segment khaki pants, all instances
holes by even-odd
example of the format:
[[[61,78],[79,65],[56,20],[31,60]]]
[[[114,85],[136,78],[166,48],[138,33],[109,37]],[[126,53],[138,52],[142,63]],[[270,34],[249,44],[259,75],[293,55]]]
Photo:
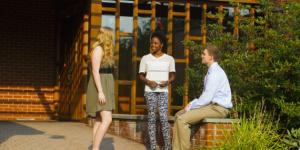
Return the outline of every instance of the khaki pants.
[[[175,117],[175,121],[173,129],[173,140],[172,144],[173,150],[189,150],[191,149],[190,138],[191,132],[190,125],[192,125],[207,117],[216,118],[225,118],[229,111],[225,108],[217,105],[215,104],[209,104],[209,105],[201,107],[202,108],[193,109],[187,112],[184,111],[186,110],[182,110],[176,113]]]

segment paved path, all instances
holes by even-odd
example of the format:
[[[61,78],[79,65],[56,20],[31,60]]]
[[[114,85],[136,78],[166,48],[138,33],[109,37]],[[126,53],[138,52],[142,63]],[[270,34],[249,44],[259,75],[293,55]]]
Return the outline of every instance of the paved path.
[[[82,123],[72,122],[0,122],[0,150],[91,150],[91,138],[92,128],[89,127]],[[106,135],[101,145],[101,150],[145,150],[145,146],[141,144],[119,137],[111,135]]]

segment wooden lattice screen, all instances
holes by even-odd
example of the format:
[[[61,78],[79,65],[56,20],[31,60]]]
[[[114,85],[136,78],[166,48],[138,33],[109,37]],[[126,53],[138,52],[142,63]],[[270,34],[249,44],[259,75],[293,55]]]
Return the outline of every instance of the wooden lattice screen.
[[[229,6],[229,1],[223,0],[196,1],[190,0],[151,0],[117,0],[113,1],[103,0],[91,0],[89,12],[82,23],[85,24],[75,39],[75,48],[72,49],[67,67],[76,68],[77,65],[81,71],[71,72],[72,80],[77,81],[71,85],[70,89],[66,88],[66,79],[69,73],[66,71],[61,74],[61,103],[60,101],[61,110],[68,110],[69,114],[72,119],[80,119],[85,117],[84,111],[85,99],[85,92],[70,93],[70,91],[86,91],[78,84],[81,80],[85,81],[87,73],[86,64],[81,60],[81,56],[87,55],[89,47],[95,42],[97,33],[100,27],[108,21],[103,16],[110,15],[114,17],[114,26],[110,26],[115,30],[115,49],[116,53],[115,86],[116,108],[115,113],[119,113],[138,114],[145,113],[146,108],[142,92],[143,88],[137,79],[138,68],[142,55],[140,55],[139,42],[140,34],[139,17],[149,17],[149,29],[151,33],[156,30],[159,23],[161,23],[161,16],[165,16],[166,20],[166,24],[167,47],[166,54],[173,55],[179,51],[183,54],[179,57],[175,57],[176,66],[176,70],[183,70],[176,73],[176,79],[183,82],[169,87],[169,115],[172,115],[177,110],[181,109],[189,101],[188,90],[188,79],[185,75],[184,69],[190,64],[190,50],[182,45],[182,49],[178,50],[178,46],[174,45],[178,36],[183,40],[192,40],[199,43],[206,44],[207,22],[214,21],[223,24],[225,18],[215,15],[216,16],[209,15],[212,8],[214,9],[213,13],[223,13],[225,7]],[[233,23],[234,22],[233,34],[239,36],[239,19],[243,19],[237,6],[234,9]],[[125,24],[121,24],[123,11],[130,12],[129,16],[132,20],[132,24],[126,25],[131,27],[133,31],[122,31],[121,28]],[[173,22],[179,18],[184,22],[182,25],[183,30],[182,34],[176,34],[174,27],[179,25]],[[184,96],[180,97],[174,95],[174,91],[177,85],[183,85],[184,89]],[[130,39],[129,45],[130,51],[125,51],[121,46],[121,40],[125,38]],[[253,4],[257,4],[257,0],[240,0],[234,2]],[[191,33],[191,22],[195,19],[200,20],[199,26],[193,28]],[[197,14],[190,14],[195,7],[200,10]],[[254,17],[254,7],[249,10],[250,17]],[[126,69],[122,68],[124,63],[129,64],[130,69]],[[161,10],[161,6],[167,8],[165,13]],[[196,35],[193,32],[198,29],[200,34]],[[76,43],[83,46],[78,46],[82,49],[76,49]],[[124,56],[129,57],[129,61],[124,61]],[[78,55],[77,60],[72,59],[74,55]],[[129,78],[123,78],[124,74],[128,74]],[[74,101],[77,105],[66,106],[74,103]],[[179,5],[183,9],[177,9]],[[87,39],[81,37],[85,35]],[[75,61],[79,61],[81,64]]]

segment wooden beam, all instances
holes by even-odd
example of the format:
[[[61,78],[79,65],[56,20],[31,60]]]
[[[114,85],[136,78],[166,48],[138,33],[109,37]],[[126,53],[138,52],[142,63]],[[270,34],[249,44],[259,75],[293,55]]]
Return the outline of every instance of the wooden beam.
[[[223,14],[224,9],[223,5],[220,5],[218,8],[218,12],[219,14]],[[223,17],[219,17],[218,20],[218,22],[221,26],[223,23]]]
[[[173,12],[173,16],[180,17],[185,17],[186,16],[186,12]]]
[[[151,32],[154,32],[156,27],[156,0],[152,0],[151,7],[151,26],[150,29],[151,27]]]
[[[137,55],[138,33],[138,0],[134,0],[133,7],[133,38],[132,55],[132,71],[131,76],[132,76],[131,97],[131,114],[136,114],[136,77],[137,69],[136,71],[137,66],[137,62],[136,59]]]
[[[117,0],[116,3],[115,23],[115,68],[115,75],[114,91],[116,99],[118,96],[119,98],[119,60],[120,54],[119,56],[120,46],[120,0]],[[119,102],[117,98],[115,104],[115,108],[114,112],[117,113],[118,113],[119,107]]]
[[[84,19],[83,26],[83,31],[82,42],[84,43],[88,43],[89,39],[88,31],[89,29],[89,23],[88,21],[89,17],[88,15],[84,15],[83,21]],[[82,61],[82,78],[83,76],[82,80],[86,83],[88,82],[87,78],[88,74],[88,63],[87,65],[86,61]],[[80,47],[82,47],[82,57],[89,57],[88,56],[88,48],[89,50],[88,44],[84,44]],[[87,91],[83,90],[84,91],[82,95],[82,106],[86,105],[86,92]],[[84,113],[82,115],[84,119],[86,117],[86,113]],[[84,110],[84,108],[80,108],[83,110]],[[82,59],[84,58],[80,58]]]
[[[106,7],[102,7],[102,11],[105,12],[111,12],[116,13],[116,12],[118,8]],[[118,4],[118,1],[117,2]]]
[[[234,10],[234,35],[236,39],[237,40],[238,40],[239,32],[239,17],[240,11],[238,7],[235,7]]]
[[[132,37],[133,36],[132,33],[126,32],[120,32],[120,36],[123,37]]]
[[[132,85],[132,81],[124,80],[120,80],[118,81],[119,85]]]
[[[202,13],[201,28],[202,43],[202,45],[205,45],[206,43],[206,26],[207,16],[206,18],[207,14],[207,4],[205,3],[203,4],[202,5]]]
[[[173,0],[172,0],[169,2],[168,9],[168,18],[167,22],[168,26],[167,39],[168,40],[167,43],[168,47],[167,50],[167,54],[172,55],[173,45],[173,8],[174,4]],[[171,106],[172,96],[172,85],[169,85],[168,88],[168,115],[170,115],[172,110],[170,106]]]
[[[190,28],[190,0],[187,0],[186,4],[185,5],[185,14],[186,12],[185,19],[185,24],[184,29],[185,27],[184,36],[184,41],[189,40]],[[187,105],[188,103],[188,98],[189,100],[188,94],[189,80],[188,76],[185,76],[184,83],[184,95],[183,99],[184,101],[184,105]],[[187,48],[189,47],[185,47],[185,68],[188,68],[189,66],[189,51],[191,51]]]
[[[167,31],[167,40],[168,38],[167,45],[168,45],[167,54],[172,55],[173,45],[172,46],[173,42],[173,4],[174,6],[173,1],[170,1],[168,7],[168,18],[167,22],[168,26]]]
[[[178,63],[186,63],[186,60],[184,59],[175,59],[175,62]]]
[[[195,41],[201,41],[202,39],[202,37],[200,36],[189,36],[189,39]]]
[[[152,14],[152,10],[143,10],[139,9],[138,12],[139,14],[150,15]]]

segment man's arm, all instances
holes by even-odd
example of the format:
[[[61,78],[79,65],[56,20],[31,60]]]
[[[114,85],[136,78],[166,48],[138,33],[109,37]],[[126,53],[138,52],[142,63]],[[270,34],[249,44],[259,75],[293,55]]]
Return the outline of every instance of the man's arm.
[[[200,108],[198,107],[204,106],[208,104],[212,101],[214,95],[217,90],[221,80],[221,76],[217,74],[212,72],[212,73],[207,76],[206,83],[204,86],[203,92],[202,93],[200,97],[195,99],[189,103],[189,106],[185,109],[188,111],[195,108]]]

